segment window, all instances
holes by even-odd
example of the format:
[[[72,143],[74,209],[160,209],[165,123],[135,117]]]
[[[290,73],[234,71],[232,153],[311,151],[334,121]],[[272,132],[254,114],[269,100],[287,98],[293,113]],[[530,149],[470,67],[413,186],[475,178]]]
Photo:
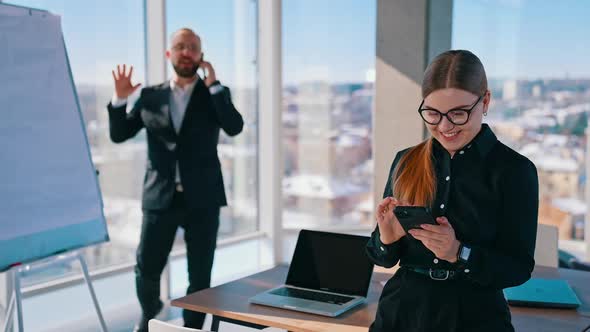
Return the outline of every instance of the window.
[[[538,170],[540,186],[540,197],[539,222],[559,227],[560,246],[580,256],[584,256],[584,217],[587,212],[585,192],[586,182],[586,159],[588,114],[590,110],[590,68],[587,64],[587,59],[590,54],[590,44],[584,42],[590,25],[583,15],[590,10],[588,2],[582,0],[570,1],[567,6],[557,6],[552,2],[518,1],[501,1],[495,2],[458,0],[454,2],[453,25],[453,48],[470,50],[480,57],[486,68],[492,96],[492,102],[488,116],[484,120],[489,123],[500,140],[534,162]]]
[[[354,228],[371,227],[372,221],[367,217],[372,211],[372,118],[375,69],[376,1],[337,1],[283,0],[283,50],[283,131],[284,161],[283,194],[283,224],[285,228],[322,227]]]
[[[257,125],[258,107],[257,99],[258,89],[256,57],[257,37],[257,6],[254,0],[225,0],[215,1],[193,0],[168,0],[166,4],[166,33],[167,39],[175,31],[184,27],[190,28],[201,37],[204,58],[212,64],[220,81],[231,89],[233,103],[244,118],[245,125],[242,133],[235,137],[231,138],[222,132],[218,149],[221,162],[228,203],[228,207],[222,208],[219,233],[220,239],[253,232],[258,229],[258,204],[257,181],[258,139]],[[172,77],[173,69],[168,65],[168,76]]]

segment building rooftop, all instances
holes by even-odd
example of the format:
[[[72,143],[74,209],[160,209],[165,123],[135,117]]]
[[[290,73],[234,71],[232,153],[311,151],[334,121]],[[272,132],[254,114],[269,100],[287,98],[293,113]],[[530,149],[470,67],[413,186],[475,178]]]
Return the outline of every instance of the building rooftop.
[[[288,177],[283,179],[283,190],[286,195],[310,198],[333,199],[370,192],[370,188],[360,186],[326,176],[314,175],[295,175],[297,176]]]
[[[585,202],[577,198],[556,198],[552,200],[552,205],[565,212],[576,215],[581,215],[586,214],[587,210],[587,206]]]

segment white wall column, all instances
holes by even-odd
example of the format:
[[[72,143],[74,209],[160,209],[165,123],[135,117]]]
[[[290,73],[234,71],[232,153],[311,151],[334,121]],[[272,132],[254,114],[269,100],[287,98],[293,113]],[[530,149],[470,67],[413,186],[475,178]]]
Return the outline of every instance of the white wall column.
[[[378,0],[377,9],[377,21],[375,111],[373,117],[374,132],[373,149],[375,163],[374,184],[375,206],[380,202],[390,166],[396,152],[410,146],[417,144],[425,138],[425,128],[416,110],[421,102],[421,84],[423,73],[430,59],[439,53],[451,48],[452,0]]]
[[[585,260],[590,262],[590,181],[588,181],[588,174],[590,174],[590,127],[586,129],[587,142],[586,157],[586,181],[585,196],[586,204],[587,208],[585,218],[584,232],[585,252]]]
[[[162,83],[166,80],[166,62],[165,53],[167,40],[166,21],[166,0],[144,0],[144,29],[145,47],[146,81],[145,86]],[[167,264],[162,274],[161,283],[161,299],[166,300],[170,299],[171,290],[170,265]]]
[[[146,77],[146,85],[150,85],[162,83],[166,80],[166,62],[165,53],[167,41],[166,20],[166,0],[144,0],[144,24]]]
[[[281,30],[282,0],[260,0],[258,6],[258,40],[259,100],[259,212],[260,228],[269,238],[260,249],[262,263],[270,261],[275,264],[282,260],[282,193],[281,189],[283,168],[281,122],[282,104],[282,55]]]

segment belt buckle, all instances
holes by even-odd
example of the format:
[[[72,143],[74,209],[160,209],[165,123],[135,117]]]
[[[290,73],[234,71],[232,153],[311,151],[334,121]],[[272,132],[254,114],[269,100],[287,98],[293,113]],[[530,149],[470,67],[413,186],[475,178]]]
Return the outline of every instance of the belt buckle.
[[[431,269],[433,268],[429,269],[429,275],[432,280],[436,280],[441,281],[447,280],[449,277],[450,272],[449,270]],[[441,272],[445,272],[443,273],[441,275]],[[434,272],[434,276],[433,274]],[[444,278],[443,276],[444,274]]]

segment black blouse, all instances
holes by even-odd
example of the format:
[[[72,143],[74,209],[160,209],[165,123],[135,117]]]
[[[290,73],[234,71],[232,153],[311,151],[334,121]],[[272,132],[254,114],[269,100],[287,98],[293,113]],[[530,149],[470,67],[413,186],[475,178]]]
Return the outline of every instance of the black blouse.
[[[480,133],[468,144],[451,158],[449,153],[434,139],[433,156],[437,181],[436,197],[431,207],[434,217],[446,216],[453,227],[458,240],[472,249],[467,264],[453,263],[437,259],[420,241],[405,236],[396,242],[388,245],[381,243],[378,226],[374,231],[367,245],[367,252],[370,258],[375,264],[386,267],[391,267],[400,262],[400,266],[408,266],[455,270],[465,279],[486,288],[501,289],[521,284],[528,280],[534,267],[534,255],[536,236],[538,209],[538,180],[536,168],[530,160],[498,141],[488,125],[483,124]],[[407,149],[397,153],[391,166],[383,197],[392,196],[392,172]]]

